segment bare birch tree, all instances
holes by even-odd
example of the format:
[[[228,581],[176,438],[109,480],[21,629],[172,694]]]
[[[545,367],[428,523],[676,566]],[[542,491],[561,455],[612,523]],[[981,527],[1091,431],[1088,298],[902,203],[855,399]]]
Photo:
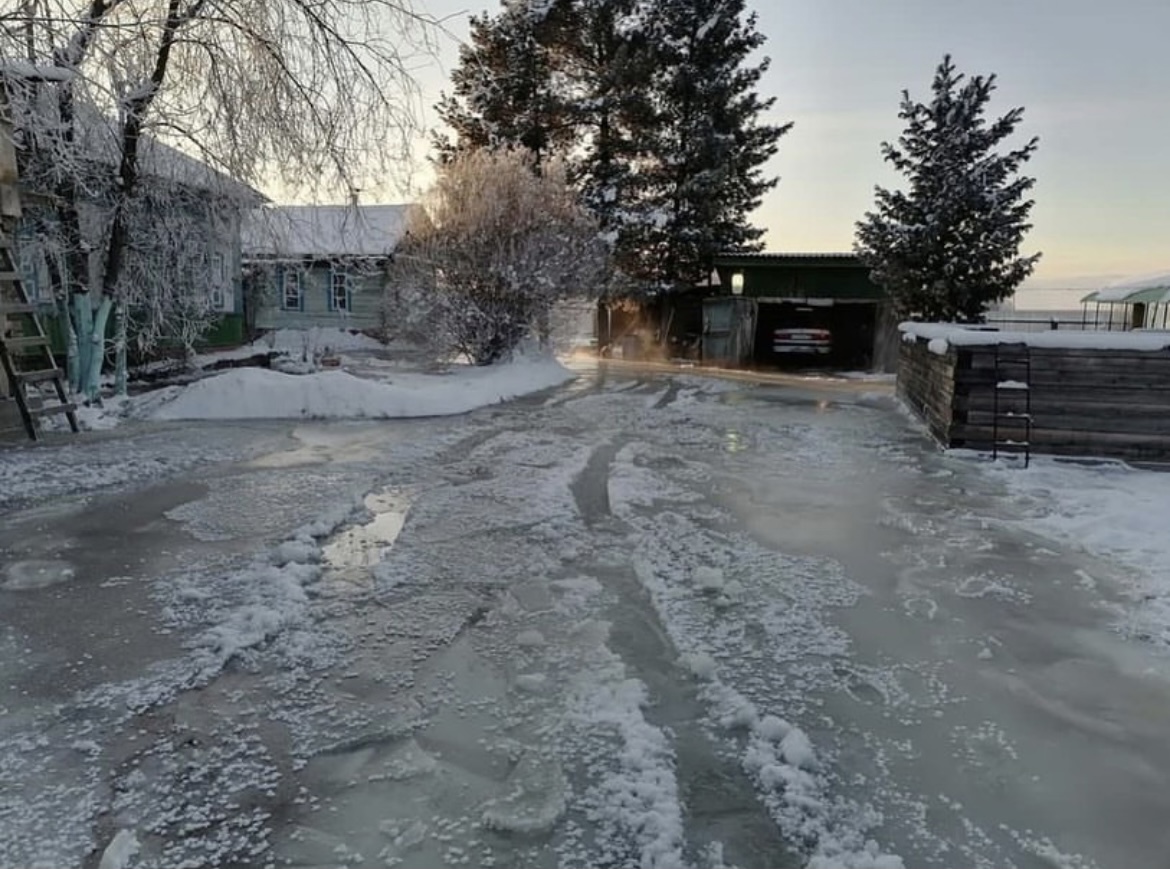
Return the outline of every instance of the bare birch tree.
[[[531,153],[519,149],[483,150],[461,153],[440,168],[438,180],[408,221],[408,230],[395,255],[389,278],[388,313],[389,323],[431,331],[445,345],[464,354],[479,366],[505,359],[530,333],[547,339],[553,306],[558,300],[592,295],[604,280],[609,266],[607,245],[601,240],[596,220],[579,205],[562,161],[547,160],[536,174]]]
[[[127,267],[135,249],[135,217],[145,207],[136,201],[145,186],[179,185],[230,198],[236,180],[255,185],[274,183],[303,194],[348,192],[403,170],[418,123],[418,92],[410,68],[420,54],[430,52],[434,20],[412,9],[409,0],[24,0],[13,12],[0,15],[0,57],[31,182],[49,194],[49,214],[40,228],[57,239],[59,292],[73,298],[74,323],[91,324],[99,347],[112,305],[121,305],[120,325],[128,322],[126,309],[135,296],[127,281],[147,277],[141,268]],[[84,202],[102,206],[101,235],[85,237],[81,212]],[[101,351],[80,384],[95,395]],[[194,161],[175,158],[178,153],[200,157],[204,169],[196,172]]]

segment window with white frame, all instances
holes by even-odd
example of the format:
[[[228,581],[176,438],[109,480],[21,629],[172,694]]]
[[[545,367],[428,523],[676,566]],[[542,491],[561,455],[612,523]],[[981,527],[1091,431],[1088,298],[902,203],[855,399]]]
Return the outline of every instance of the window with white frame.
[[[230,311],[227,276],[226,271],[226,261],[224,255],[219,252],[213,252],[210,258],[210,300],[213,310],[222,311]]]
[[[52,292],[42,251],[31,242],[24,242],[19,249],[19,271],[25,292],[32,302],[45,302],[52,301]]]
[[[292,311],[298,311],[303,310],[303,290],[300,271],[287,269],[280,272],[281,292],[281,306],[283,310]]]
[[[349,275],[342,269],[334,269],[331,273],[329,307],[331,311],[346,312],[351,311],[351,300]]]

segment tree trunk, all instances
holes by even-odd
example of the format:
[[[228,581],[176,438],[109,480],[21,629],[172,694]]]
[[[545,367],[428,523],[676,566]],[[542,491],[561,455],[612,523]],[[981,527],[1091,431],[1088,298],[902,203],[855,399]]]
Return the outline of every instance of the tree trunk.
[[[123,397],[127,395],[127,346],[128,314],[125,302],[120,299],[115,314],[116,321],[114,346],[115,350],[115,374],[114,391],[116,396]]]
[[[112,300],[107,296],[102,301],[93,317],[93,327],[90,336],[89,364],[86,379],[83,385],[83,390],[88,399],[92,402],[98,400],[100,396],[100,379],[104,355],[104,338],[109,315],[112,307]]]
[[[88,293],[77,293],[72,296],[74,311],[74,321],[76,329],[77,357],[75,369],[70,375],[70,385],[74,392],[81,392],[88,380],[92,345],[91,338],[94,326],[93,307]]]

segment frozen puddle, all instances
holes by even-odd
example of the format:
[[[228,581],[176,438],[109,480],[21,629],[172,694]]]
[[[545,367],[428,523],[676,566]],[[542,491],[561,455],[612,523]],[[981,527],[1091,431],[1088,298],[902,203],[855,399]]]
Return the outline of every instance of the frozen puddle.
[[[75,578],[76,570],[70,563],[62,560],[49,560],[33,559],[12,563],[5,568],[0,588],[10,591],[18,591],[39,589],[66,582]]]
[[[322,558],[329,573],[334,579],[366,585],[370,582],[370,571],[382,561],[403,529],[411,503],[410,494],[401,489],[392,488],[381,492],[372,493],[366,496],[363,503],[372,516],[367,522],[348,528],[322,547]]]

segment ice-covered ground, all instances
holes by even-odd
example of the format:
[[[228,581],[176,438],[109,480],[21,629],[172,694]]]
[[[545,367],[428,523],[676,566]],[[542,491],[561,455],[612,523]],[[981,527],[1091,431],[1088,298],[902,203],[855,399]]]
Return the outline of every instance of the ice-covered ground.
[[[1013,497],[1020,510],[1019,525],[1051,537],[1072,548],[1082,550],[1128,568],[1127,594],[1135,603],[1122,608],[1120,615],[1122,630],[1137,637],[1154,638],[1170,646],[1170,536],[1166,532],[1167,518],[1170,514],[1170,474],[1136,469],[1120,462],[1108,461],[1097,463],[1039,457],[1025,473],[998,465],[992,469]],[[1090,588],[1095,580],[1086,574],[1080,580]]]
[[[1159,555],[1155,529],[1164,478],[1142,472],[1041,462],[1027,472],[935,452],[884,397],[810,384],[766,385],[644,374],[624,366],[619,377],[595,370],[556,392],[446,420],[141,424],[80,444],[0,451],[0,668],[7,690],[0,704],[0,865],[111,865],[952,866],[1084,867],[1158,863],[1170,849],[1167,645],[1151,627],[1165,613],[1150,603]]]

